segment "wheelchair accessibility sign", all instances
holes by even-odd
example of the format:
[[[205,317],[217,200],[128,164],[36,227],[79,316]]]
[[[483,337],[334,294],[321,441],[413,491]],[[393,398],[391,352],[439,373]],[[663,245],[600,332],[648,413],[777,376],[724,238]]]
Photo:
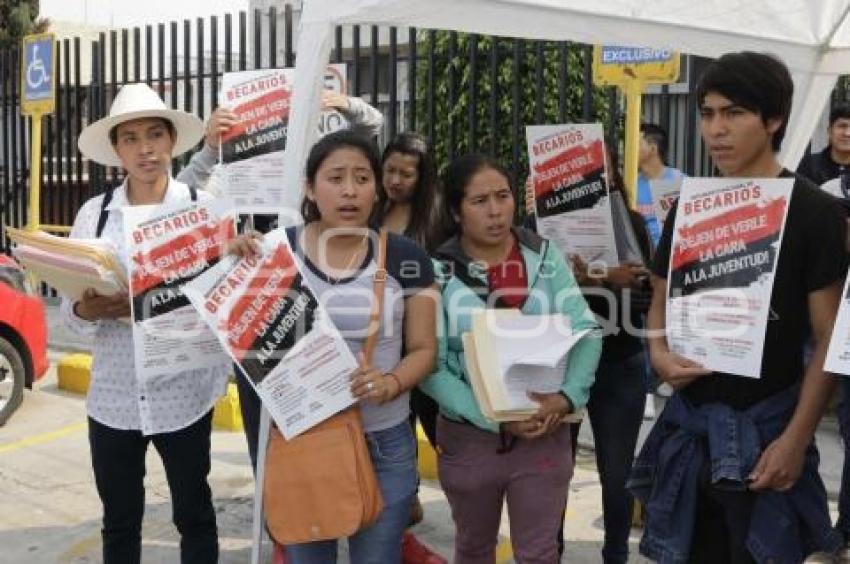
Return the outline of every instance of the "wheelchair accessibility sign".
[[[54,110],[55,102],[55,38],[53,34],[40,34],[23,37],[23,52],[21,72],[21,100],[23,113],[28,115],[50,113]]]

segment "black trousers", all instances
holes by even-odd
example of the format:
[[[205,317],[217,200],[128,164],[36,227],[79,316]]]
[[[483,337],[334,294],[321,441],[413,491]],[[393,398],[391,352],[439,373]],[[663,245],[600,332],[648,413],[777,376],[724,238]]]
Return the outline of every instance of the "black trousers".
[[[171,493],[173,509],[173,520],[181,536],[180,546],[181,564],[211,564],[217,562],[219,553],[215,511],[207,478],[210,470],[210,446],[212,411],[194,423],[178,431],[146,436],[139,431],[118,430],[101,424],[89,417],[89,438],[93,468],[98,492],[103,505],[103,558],[105,564],[135,564],[141,561],[141,529],[144,510],[144,496],[145,456],[148,445],[151,441],[162,459]]]
[[[697,514],[689,560],[691,564],[706,564],[720,562],[732,564],[751,564],[755,562],[746,547],[746,540],[748,535],[756,494],[749,491],[731,491],[720,489],[711,485],[710,461],[706,461],[700,470],[699,477],[699,491],[696,510]]]

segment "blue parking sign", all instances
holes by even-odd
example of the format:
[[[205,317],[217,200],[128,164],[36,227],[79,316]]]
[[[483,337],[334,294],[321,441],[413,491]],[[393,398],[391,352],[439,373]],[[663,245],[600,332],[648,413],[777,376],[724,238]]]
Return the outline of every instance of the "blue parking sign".
[[[53,33],[27,36],[23,39],[23,56],[21,72],[22,100],[23,111],[28,114],[39,113],[48,113],[53,111],[55,99],[55,84],[54,77],[55,55],[54,49],[55,41]]]

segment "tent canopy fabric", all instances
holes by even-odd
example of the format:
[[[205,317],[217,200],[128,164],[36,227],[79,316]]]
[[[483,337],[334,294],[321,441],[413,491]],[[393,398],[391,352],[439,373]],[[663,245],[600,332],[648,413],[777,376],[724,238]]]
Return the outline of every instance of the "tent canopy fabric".
[[[318,110],[309,102],[318,98],[322,73],[330,52],[334,25],[367,24],[416,27],[545,40],[566,40],[586,43],[667,48],[695,55],[715,57],[730,51],[750,50],[771,53],[782,59],[790,68],[795,82],[794,104],[781,158],[786,165],[794,167],[802,155],[839,75],[850,71],[850,0],[669,0],[611,0],[604,2],[592,0],[304,0],[296,63],[295,86],[287,147],[286,166],[289,181],[299,182],[306,154],[316,135],[307,125],[315,123]]]

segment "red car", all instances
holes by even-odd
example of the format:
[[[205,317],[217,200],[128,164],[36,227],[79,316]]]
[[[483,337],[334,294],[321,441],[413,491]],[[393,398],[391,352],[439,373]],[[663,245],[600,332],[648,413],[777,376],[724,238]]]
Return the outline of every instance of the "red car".
[[[44,376],[49,366],[47,355],[47,326],[44,306],[42,300],[28,292],[24,272],[15,260],[0,253],[0,426],[6,421],[22,402],[24,386],[31,388],[33,383]]]

